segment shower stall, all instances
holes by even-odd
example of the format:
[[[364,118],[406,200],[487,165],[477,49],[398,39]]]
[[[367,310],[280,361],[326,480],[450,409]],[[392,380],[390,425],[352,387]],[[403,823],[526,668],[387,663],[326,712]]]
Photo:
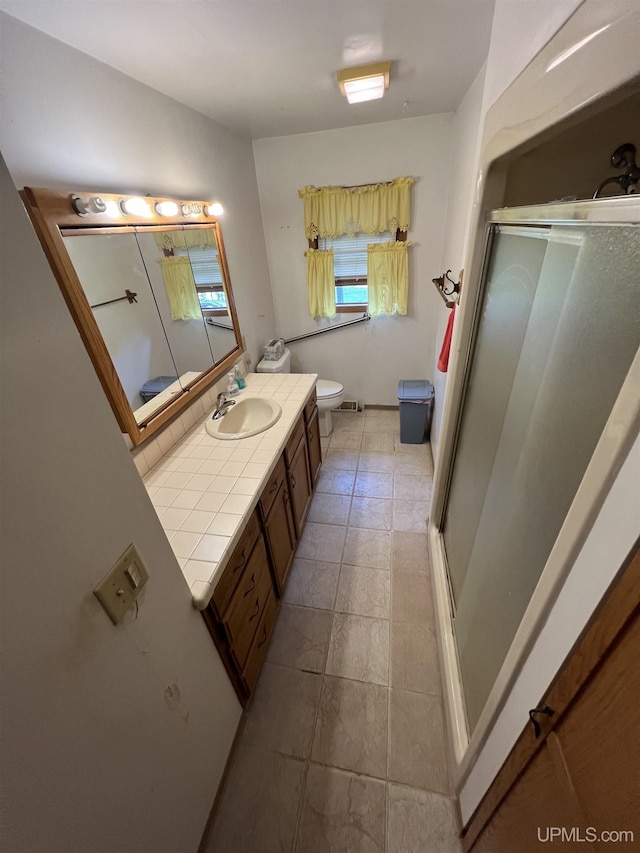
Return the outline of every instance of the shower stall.
[[[629,373],[640,346],[640,196],[494,210],[487,224],[481,282],[473,309],[472,331],[465,351],[461,399],[455,423],[454,444],[436,519],[448,580],[455,652],[468,734],[472,733],[484,709],[619,395],[640,396]],[[618,427],[630,434],[637,426],[638,405],[633,416]]]

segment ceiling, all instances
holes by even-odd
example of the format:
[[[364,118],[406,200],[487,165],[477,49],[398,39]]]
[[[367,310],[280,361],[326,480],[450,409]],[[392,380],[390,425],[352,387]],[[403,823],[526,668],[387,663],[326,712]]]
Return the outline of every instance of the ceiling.
[[[310,132],[455,110],[482,65],[488,50],[495,0],[213,0],[0,0],[1,10],[235,130],[255,138]],[[379,61],[392,60],[390,86],[383,99],[350,106],[339,92],[335,74],[339,68]]]

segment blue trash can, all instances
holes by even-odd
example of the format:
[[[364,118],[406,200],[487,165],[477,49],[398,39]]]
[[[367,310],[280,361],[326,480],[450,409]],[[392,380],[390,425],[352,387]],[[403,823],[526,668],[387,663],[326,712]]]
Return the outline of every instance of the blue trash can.
[[[177,380],[178,376],[159,376],[145,382],[140,391],[140,395],[145,403],[148,402],[174,382]]]
[[[433,385],[427,380],[400,380],[398,384],[398,397],[400,413],[400,442],[407,444],[422,444],[425,438],[429,439],[434,395]]]

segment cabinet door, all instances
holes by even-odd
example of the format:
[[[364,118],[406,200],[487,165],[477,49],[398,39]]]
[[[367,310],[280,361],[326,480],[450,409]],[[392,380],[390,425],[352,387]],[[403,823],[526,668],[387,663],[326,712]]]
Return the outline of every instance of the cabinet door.
[[[288,573],[293,560],[296,544],[296,538],[289,492],[286,486],[282,484],[267,518],[263,521],[269,552],[277,586],[278,592],[282,594]]]
[[[303,433],[288,470],[288,475],[291,494],[291,499],[297,537],[300,538],[310,503],[311,497],[310,473],[305,436]]]
[[[307,425],[307,438],[311,483],[311,489],[314,491],[322,461],[321,445],[319,429],[319,416],[317,407],[315,407]]]

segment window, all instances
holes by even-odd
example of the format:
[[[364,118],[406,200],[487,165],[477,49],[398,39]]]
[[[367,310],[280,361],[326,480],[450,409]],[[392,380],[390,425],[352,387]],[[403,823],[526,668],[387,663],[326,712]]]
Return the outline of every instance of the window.
[[[334,249],[334,266],[336,301],[336,307],[339,312],[366,311],[368,303],[367,268],[367,245],[373,243],[380,243],[389,242],[397,239],[397,234],[387,231],[379,234],[371,235],[360,233],[350,237],[345,235],[335,238],[319,238],[317,248],[321,250]]]
[[[180,249],[175,247],[174,256],[188,256],[191,262],[193,274],[203,315],[208,316],[223,316],[228,315],[228,308],[221,270],[218,259],[218,253],[216,248],[212,246],[205,246],[201,248]]]

